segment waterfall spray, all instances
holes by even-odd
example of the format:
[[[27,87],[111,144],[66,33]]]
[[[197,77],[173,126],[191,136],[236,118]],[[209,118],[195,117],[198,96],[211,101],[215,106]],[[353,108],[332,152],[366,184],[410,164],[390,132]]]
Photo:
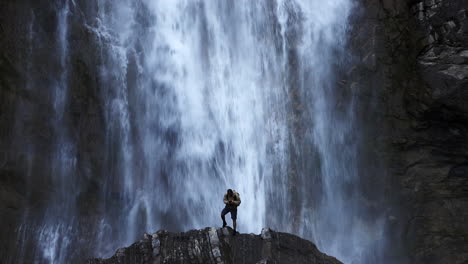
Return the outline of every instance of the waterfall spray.
[[[72,247],[83,246],[83,224],[91,224],[87,242],[95,245],[93,255],[109,256],[118,248],[134,242],[142,233],[165,229],[176,231],[220,225],[223,194],[229,187],[239,192],[243,201],[238,214],[238,227],[241,232],[258,232],[267,225],[279,230],[293,232],[317,243],[320,249],[346,262],[366,263],[360,252],[371,242],[379,224],[366,222],[363,217],[365,210],[360,206],[357,143],[356,139],[358,132],[354,110],[355,98],[351,95],[344,103],[338,100],[337,72],[348,56],[346,47],[349,17],[354,5],[352,0],[311,1],[301,0],[256,1],[176,0],[100,0],[96,2],[94,17],[82,25],[97,55],[95,79],[99,86],[98,98],[105,129],[104,156],[100,161],[103,175],[95,175],[97,214],[85,219],[76,206],[84,185],[78,180],[83,170],[91,171],[87,164],[78,162],[81,157],[68,120],[71,98],[68,87],[72,61],[70,57],[70,17],[81,13],[77,3],[67,0],[57,11],[58,22],[56,53],[61,70],[56,75],[52,106],[55,114],[51,119],[56,137],[51,170],[54,191],[36,231],[40,253],[36,258],[37,262],[65,263]],[[32,225],[25,221],[22,230]],[[345,106],[337,109],[339,103]]]

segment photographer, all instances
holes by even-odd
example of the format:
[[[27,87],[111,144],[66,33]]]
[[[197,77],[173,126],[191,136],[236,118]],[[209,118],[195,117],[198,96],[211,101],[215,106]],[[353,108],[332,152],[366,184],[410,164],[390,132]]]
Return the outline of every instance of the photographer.
[[[239,193],[238,193],[234,190],[228,189],[226,194],[224,194],[224,198],[223,199],[225,206],[221,213],[221,217],[223,221],[223,228],[228,225],[227,224],[225,220],[225,216],[228,212],[229,213],[231,214],[231,218],[233,222],[234,235],[236,235],[236,227],[237,211],[237,207],[240,205],[241,201]]]

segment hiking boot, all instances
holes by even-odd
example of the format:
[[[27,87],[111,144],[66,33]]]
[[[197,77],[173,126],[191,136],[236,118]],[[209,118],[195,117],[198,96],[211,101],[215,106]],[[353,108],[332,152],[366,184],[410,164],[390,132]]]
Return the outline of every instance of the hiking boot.
[[[224,221],[222,226],[223,228],[227,226],[227,223]]]

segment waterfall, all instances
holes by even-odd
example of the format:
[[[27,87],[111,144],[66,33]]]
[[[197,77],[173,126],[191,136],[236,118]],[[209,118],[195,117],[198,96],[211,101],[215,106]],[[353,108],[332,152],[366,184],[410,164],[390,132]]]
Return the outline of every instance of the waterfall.
[[[107,116],[111,123],[110,134],[119,129],[123,168],[121,179],[125,202],[122,209],[126,217],[122,219],[127,231],[122,239],[128,244],[144,231],[165,228],[185,229],[210,225],[219,225],[222,206],[222,197],[228,187],[239,191],[243,200],[239,227],[246,232],[256,232],[262,228],[265,215],[265,187],[268,177],[262,169],[270,166],[266,154],[267,143],[276,137],[277,147],[282,148],[281,136],[286,132],[283,124],[285,89],[282,73],[285,63],[281,58],[276,32],[279,25],[274,21],[276,8],[272,3],[224,3],[213,1],[124,1],[116,5],[102,2],[100,6],[111,5],[110,9],[100,13],[100,27],[95,29],[100,38],[108,38],[105,50],[110,61],[102,67],[102,75],[116,82],[111,86],[116,97],[105,99],[109,106]],[[130,80],[127,75],[127,71],[135,71]],[[143,21],[139,20],[141,12],[146,16]],[[123,27],[119,21],[128,21]],[[130,64],[135,69],[127,69]],[[133,105],[133,112],[128,108]]]
[[[340,87],[338,83],[340,81],[337,69],[343,68],[349,70],[352,60],[346,45],[348,26],[348,18],[353,8],[353,2],[336,0],[323,3],[312,1],[306,4],[302,2],[301,9],[309,19],[302,27],[304,36],[297,52],[300,68],[298,73],[301,96],[310,100],[305,106],[308,116],[304,118],[311,124],[308,130],[303,133],[307,136],[305,142],[312,144],[314,151],[313,155],[317,160],[314,168],[305,166],[299,181],[304,188],[300,190],[302,199],[314,199],[313,206],[304,204],[300,216],[303,220],[300,232],[306,236],[311,234],[318,247],[347,263],[370,263],[368,252],[381,237],[383,232],[382,219],[377,218],[369,221],[363,202],[359,172],[359,145],[362,138],[359,133],[360,127],[355,115],[355,105],[359,103],[354,91],[342,91],[353,87]],[[317,177],[319,175],[319,184],[309,179]],[[320,194],[309,194],[316,191]],[[320,189],[312,186],[319,185]]]
[[[233,1],[199,0],[100,0],[96,2],[94,17],[82,25],[90,35],[91,45],[96,47],[96,79],[99,85],[99,98],[105,130],[104,153],[102,175],[93,175],[98,183],[96,198],[98,213],[92,217],[84,218],[77,207],[83,189],[82,171],[91,171],[90,165],[80,161],[79,149],[67,114],[73,99],[68,90],[72,68],[70,58],[70,17],[82,13],[78,2],[66,0],[57,9],[57,44],[54,51],[61,69],[55,73],[55,84],[49,87],[54,93],[52,105],[55,114],[51,119],[55,137],[50,173],[54,190],[40,221],[30,221],[26,215],[19,231],[21,241],[30,231],[37,241],[36,262],[65,263],[72,253],[72,248],[92,244],[91,256],[109,257],[117,248],[131,244],[145,232],[167,229],[178,231],[221,224],[222,197],[228,188],[238,190],[242,200],[238,215],[238,230],[243,233],[258,232],[267,225],[281,231],[293,232],[315,242],[321,250],[347,263],[366,263],[364,252],[380,228],[378,220],[372,223],[364,219],[366,212],[360,205],[358,163],[359,132],[354,111],[356,100],[352,93],[346,97],[340,95],[338,69],[351,60],[347,50],[348,19],[354,7],[353,0],[264,0],[260,1],[242,0]],[[84,235],[88,224],[91,231]]]
[[[70,247],[78,235],[76,232],[76,211],[75,204],[77,195],[76,188],[76,164],[77,156],[75,144],[70,136],[70,118],[68,115],[67,108],[69,104],[69,59],[69,45],[68,41],[69,27],[70,5],[75,3],[71,0],[66,0],[57,7],[57,36],[54,51],[57,65],[59,69],[51,81],[52,96],[51,97],[51,109],[53,109],[53,115],[50,121],[55,140],[51,148],[51,163],[50,165],[51,185],[56,188],[51,194],[46,209],[41,217],[37,220],[39,224],[36,228],[38,253],[34,258],[34,262],[65,263],[67,259]],[[25,232],[30,232],[27,226]]]

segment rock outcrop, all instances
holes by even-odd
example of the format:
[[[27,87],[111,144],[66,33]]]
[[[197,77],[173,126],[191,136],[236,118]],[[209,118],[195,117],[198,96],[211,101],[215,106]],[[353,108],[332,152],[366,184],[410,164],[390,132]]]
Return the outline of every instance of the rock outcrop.
[[[248,234],[238,234],[234,237],[232,228],[219,228],[209,227],[201,230],[191,230],[187,232],[175,233],[164,231],[160,231],[151,235],[145,234],[143,239],[126,248],[118,249],[115,255],[107,260],[99,259],[89,260],[86,264],[121,264],[126,263],[139,264],[180,263],[209,263],[240,264],[244,263],[261,264],[285,263],[306,264],[337,264],[342,263],[334,258],[321,253],[313,243],[291,234],[277,232],[264,228],[260,235]]]

